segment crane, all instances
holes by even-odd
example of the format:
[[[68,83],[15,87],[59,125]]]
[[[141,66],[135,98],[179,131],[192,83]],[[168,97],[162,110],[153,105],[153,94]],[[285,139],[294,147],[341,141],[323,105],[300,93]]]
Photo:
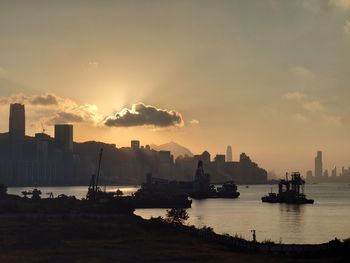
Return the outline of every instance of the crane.
[[[103,153],[103,149],[101,148],[99,153],[98,164],[97,172],[96,173],[92,175],[88,189],[88,192],[86,198],[89,200],[95,200],[96,198],[96,194],[98,193],[99,189],[98,185],[99,181],[100,173],[101,169],[102,157]]]

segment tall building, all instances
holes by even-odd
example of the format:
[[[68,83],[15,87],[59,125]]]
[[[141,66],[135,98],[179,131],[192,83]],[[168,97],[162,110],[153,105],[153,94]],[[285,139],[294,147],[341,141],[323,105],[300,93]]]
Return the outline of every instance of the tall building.
[[[232,162],[233,160],[232,148],[229,144],[229,146],[227,146],[226,153],[226,161],[228,162]]]
[[[215,163],[225,163],[225,155],[221,154],[217,154],[214,158]]]
[[[23,104],[16,103],[10,105],[9,126],[9,138],[11,155],[11,159],[14,160],[18,161],[22,159],[23,157],[23,148],[25,137],[25,108]]]
[[[335,165],[331,172],[331,176],[334,178],[337,177],[337,169]]]
[[[326,180],[329,176],[329,173],[327,169],[326,169],[323,174],[323,175]]]
[[[317,151],[317,156],[315,158],[315,178],[316,180],[320,180],[322,178],[323,172],[323,168],[322,155],[322,151]]]
[[[132,140],[131,143],[131,149],[134,150],[138,150],[140,147],[140,141],[136,140]]]
[[[211,160],[211,156],[209,152],[208,151],[204,151],[201,155],[200,157],[204,164],[209,164]]]
[[[65,152],[73,152],[73,125],[67,124],[56,124],[55,127],[55,132],[54,137],[56,145],[56,147]]]
[[[25,136],[25,106],[22,104],[16,103],[10,105],[9,126],[9,133],[11,141],[14,140],[23,140]]]

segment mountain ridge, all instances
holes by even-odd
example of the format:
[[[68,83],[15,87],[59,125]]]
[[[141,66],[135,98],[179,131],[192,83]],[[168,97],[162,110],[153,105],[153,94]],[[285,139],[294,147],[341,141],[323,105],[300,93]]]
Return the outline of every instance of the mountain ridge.
[[[179,156],[186,156],[192,157],[193,155],[193,153],[187,148],[173,141],[167,143],[159,145],[153,144],[150,145],[151,148],[157,151],[170,151],[174,157],[175,158],[177,158]]]

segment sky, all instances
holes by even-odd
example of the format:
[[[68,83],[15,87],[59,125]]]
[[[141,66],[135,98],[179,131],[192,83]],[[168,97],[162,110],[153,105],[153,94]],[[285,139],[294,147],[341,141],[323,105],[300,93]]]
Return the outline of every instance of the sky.
[[[97,140],[115,144],[119,147],[128,146],[131,139],[139,139],[142,145],[154,143],[159,144],[174,141],[197,153],[207,150],[213,155],[225,152],[227,144],[232,146],[234,159],[238,160],[240,152],[245,152],[262,167],[282,175],[287,171],[305,171],[313,168],[316,151],[323,150],[325,169],[350,165],[349,151],[350,147],[350,0],[261,0],[241,1],[237,0],[117,1],[34,1],[0,0],[0,132],[8,132],[9,103],[17,102],[26,104],[26,128],[28,136],[44,130],[52,135],[54,123],[73,123],[75,141]]]

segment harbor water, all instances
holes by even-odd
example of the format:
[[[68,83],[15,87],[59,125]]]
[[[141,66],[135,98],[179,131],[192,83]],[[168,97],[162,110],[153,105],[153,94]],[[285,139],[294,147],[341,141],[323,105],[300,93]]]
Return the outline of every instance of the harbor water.
[[[188,224],[199,227],[208,226],[213,228],[215,232],[241,236],[247,239],[252,239],[251,230],[256,230],[257,241],[269,241],[300,244],[311,243],[322,243],[336,238],[343,239],[350,238],[350,184],[316,184],[305,186],[305,191],[308,197],[315,200],[315,204],[296,205],[261,203],[261,197],[272,190],[277,192],[277,186],[261,185],[238,186],[238,190],[241,194],[238,199],[215,199],[193,200],[192,208],[188,210],[189,216]],[[70,187],[43,187],[39,188],[45,197],[46,193],[52,192],[55,197],[59,194],[74,195],[78,198],[85,198],[87,186],[74,186]],[[134,213],[145,218],[166,216],[166,209],[137,209]],[[122,190],[124,194],[129,195],[136,191],[139,187],[109,186],[106,191]],[[30,188],[11,187],[8,192],[12,194],[21,194],[21,192]]]

